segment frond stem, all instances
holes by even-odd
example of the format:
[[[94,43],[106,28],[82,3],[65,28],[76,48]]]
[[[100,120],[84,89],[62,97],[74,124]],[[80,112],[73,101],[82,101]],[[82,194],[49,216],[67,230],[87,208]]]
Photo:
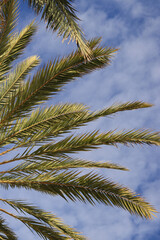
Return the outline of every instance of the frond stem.
[[[11,147],[13,148],[7,150],[0,153],[0,157],[1,156],[17,148],[18,147],[13,146],[15,147]],[[1,164],[1,163],[0,162],[0,164]]]
[[[17,216],[9,212],[8,212],[5,210],[1,208],[0,207],[0,211],[3,212],[8,215],[17,219],[18,219]],[[1,200],[1,199],[0,198],[0,200]]]

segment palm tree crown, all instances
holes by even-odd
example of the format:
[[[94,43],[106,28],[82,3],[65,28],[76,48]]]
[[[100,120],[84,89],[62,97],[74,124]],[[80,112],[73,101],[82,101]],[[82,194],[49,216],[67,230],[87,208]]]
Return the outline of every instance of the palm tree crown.
[[[50,62],[42,67],[31,77],[28,75],[32,69],[39,65],[40,61],[37,56],[30,57],[22,61],[15,66],[14,62],[23,52],[36,30],[36,26],[33,22],[18,33],[13,32],[17,19],[17,1],[15,0],[1,2],[0,17],[0,89],[0,156],[7,157],[0,162],[3,168],[0,172],[0,185],[5,188],[23,188],[49,194],[54,196],[58,195],[66,200],[87,202],[91,204],[102,203],[106,205],[119,207],[124,209],[143,218],[150,219],[156,211],[151,205],[142,198],[127,188],[111,181],[93,171],[84,174],[83,169],[109,168],[120,170],[127,170],[126,168],[109,162],[94,162],[73,157],[72,153],[89,150],[100,147],[100,145],[135,144],[139,144],[160,145],[160,134],[149,130],[136,129],[116,132],[117,131],[109,131],[101,134],[99,131],[87,132],[84,134],[77,134],[72,131],[96,119],[122,111],[132,110],[142,108],[150,107],[151,104],[137,101],[114,105],[98,111],[90,111],[88,107],[81,104],[65,103],[43,108],[41,104],[45,102],[52,96],[57,94],[63,85],[93,71],[107,66],[116,50],[112,48],[104,48],[100,46],[100,39],[96,38],[89,41],[88,45],[92,53],[90,61],[86,61],[85,56],[78,50],[63,58]],[[20,221],[44,239],[52,239],[56,240],[65,239],[87,239],[72,228],[66,225],[56,216],[22,200],[12,200],[0,198],[0,201],[18,211],[21,215],[17,215],[7,210],[0,208],[1,213],[3,213],[0,217],[0,239],[16,240],[17,236],[7,224],[3,216],[6,214]],[[37,1],[29,1],[29,3],[35,5]],[[7,158],[8,154],[12,151],[12,157]],[[62,1],[67,4],[70,1]],[[10,166],[10,162],[15,165]],[[53,4],[57,2],[53,0]],[[39,5],[35,6],[39,9]]]

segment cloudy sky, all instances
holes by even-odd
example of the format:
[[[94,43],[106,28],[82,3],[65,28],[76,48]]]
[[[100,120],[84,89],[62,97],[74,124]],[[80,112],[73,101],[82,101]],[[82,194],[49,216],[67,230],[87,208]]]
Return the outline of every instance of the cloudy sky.
[[[149,128],[159,130],[160,112],[160,46],[159,42],[160,36],[159,26],[160,20],[160,1],[156,0],[79,0],[75,0],[75,5],[79,12],[78,15],[81,19],[81,25],[88,39],[97,36],[102,36],[102,44],[105,46],[117,47],[120,49],[113,61],[111,66],[105,69],[95,72],[65,86],[63,91],[49,103],[53,104],[59,102],[80,102],[91,106],[91,109],[99,109],[117,102],[121,102],[139,100],[149,102],[155,105],[151,108],[132,111],[118,114],[111,118],[104,118],[97,121],[92,124],[86,129],[100,129],[103,131],[113,129]],[[95,207],[79,203],[66,202],[58,197],[56,198],[46,196],[36,192],[29,192],[12,189],[9,193],[4,192],[5,196],[9,198],[16,195],[16,198],[26,199],[30,202],[36,203],[41,207],[56,214],[63,219],[68,224],[72,225],[92,240],[158,240],[160,237],[160,215],[152,221],[147,221],[130,215],[123,210],[99,205]],[[159,147],[139,146],[132,148],[121,146],[118,149],[113,147],[108,146],[101,149],[86,153],[82,153],[78,156],[92,160],[103,161],[111,161],[130,168],[130,172],[122,172],[114,170],[106,170],[101,173],[105,176],[109,177],[116,181],[129,187],[142,195],[160,212],[160,166],[159,161],[160,151]],[[57,35],[45,30],[44,24],[40,21],[38,31],[33,40],[25,52],[25,57],[35,54],[39,55],[43,63],[58,56],[62,56],[70,52],[76,46],[73,44],[61,43],[61,39],[55,36]],[[21,29],[35,17],[31,9],[28,9],[27,5],[20,1],[21,8],[18,28]],[[39,239],[36,235],[34,236],[22,225],[10,219],[10,224],[17,232],[21,240],[35,239]]]

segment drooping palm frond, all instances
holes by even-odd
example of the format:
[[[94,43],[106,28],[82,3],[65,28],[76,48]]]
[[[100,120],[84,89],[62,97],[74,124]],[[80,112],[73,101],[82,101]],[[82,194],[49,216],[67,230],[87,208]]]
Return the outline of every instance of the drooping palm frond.
[[[77,44],[80,48],[82,55],[89,60],[92,54],[90,47],[89,47],[87,42],[82,31],[77,22],[80,20],[76,15],[76,11],[72,4],[72,0],[47,0],[49,1],[43,0],[28,0],[29,5],[34,9],[37,14],[41,12],[42,12],[42,19],[44,19],[47,23],[47,27],[51,28],[54,31],[58,31],[58,35],[63,36],[63,40],[70,38],[70,40],[76,41]]]
[[[32,23],[24,29],[18,34],[13,34],[13,29],[15,25],[17,13],[17,0],[11,0],[3,4],[3,18],[0,25],[2,30],[0,34],[1,38],[0,43],[3,52],[0,56],[0,78],[1,82],[0,103],[0,156],[3,155],[3,159],[0,163],[4,168],[0,171],[0,185],[5,188],[24,188],[28,190],[33,190],[52,195],[58,195],[67,200],[87,202],[91,204],[102,203],[108,206],[116,206],[124,209],[143,218],[150,219],[156,211],[148,202],[127,188],[91,171],[90,169],[96,170],[100,168],[123,170],[129,170],[117,164],[104,161],[97,162],[85,160],[75,157],[71,157],[71,153],[76,153],[82,151],[86,151],[106,145],[110,145],[117,146],[117,144],[131,145],[138,144],[160,145],[160,134],[151,130],[139,129],[116,131],[109,131],[105,133],[99,133],[99,131],[88,132],[83,134],[73,133],[73,130],[77,129],[101,117],[109,116],[119,112],[151,107],[151,104],[138,101],[115,104],[111,106],[98,111],[91,111],[88,106],[81,104],[62,103],[48,107],[41,107],[41,103],[47,102],[50,97],[57,94],[64,85],[95,70],[108,66],[116,49],[100,47],[100,39],[96,38],[91,40],[88,45],[92,52],[91,60],[86,62],[85,57],[78,50],[65,57],[58,59],[43,66],[32,76],[28,76],[32,69],[39,64],[39,60],[37,56],[30,57],[15,66],[13,61],[20,56],[36,30],[36,26]],[[6,214],[20,221],[44,239],[67,239],[84,240],[85,238],[73,229],[61,222],[56,216],[23,201],[0,198],[0,200],[21,213],[21,215],[17,215],[0,208],[1,214]],[[18,239],[12,231],[6,224],[2,217],[0,220],[0,239]],[[44,11],[43,5],[36,5],[41,1],[30,1],[30,4],[36,6],[37,11]],[[87,175],[82,171],[87,168]],[[59,1],[59,3],[67,3],[67,1]],[[14,153],[8,157],[9,152]]]
[[[5,210],[0,208],[0,210],[1,212],[6,214],[18,220],[24,224],[32,231],[42,238],[44,239],[53,240],[63,240],[67,239],[67,238],[59,234],[58,233],[55,229],[49,226],[48,226],[40,221],[38,221],[34,219],[29,217],[19,216],[16,215]]]
[[[91,173],[79,176],[79,172],[64,171],[64,172],[58,174],[55,172],[45,173],[41,174],[37,173],[29,174],[28,175],[20,173],[12,173],[7,176],[0,176],[0,185],[6,188],[10,187],[14,188],[14,187],[30,189],[53,195],[59,195],[67,200],[67,198],[74,201],[78,200],[84,202],[89,202],[90,204],[101,203],[107,205],[120,207],[128,211],[132,214],[135,214],[145,218],[152,218],[152,214],[154,215],[156,211],[153,207],[142,198],[138,196],[127,188],[119,185],[104,178],[100,175],[91,172]]]
[[[67,239],[73,238],[74,239],[81,240],[85,240],[86,238],[81,235],[74,229],[66,225],[58,218],[54,215],[44,211],[45,210],[39,209],[39,208],[21,201],[4,199],[0,199],[2,202],[7,204],[13,208],[17,211],[21,213],[28,214],[32,216],[38,220],[41,221],[56,230],[56,233],[61,232],[61,234],[66,235],[67,235]],[[55,237],[56,236],[52,235],[53,239],[58,239],[53,237]],[[57,236],[59,237],[60,240],[61,238],[61,236]]]

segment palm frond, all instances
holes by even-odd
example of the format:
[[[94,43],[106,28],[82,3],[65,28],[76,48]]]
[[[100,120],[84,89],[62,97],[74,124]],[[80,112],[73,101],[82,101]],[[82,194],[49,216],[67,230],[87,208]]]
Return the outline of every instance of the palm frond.
[[[0,233],[4,234],[3,235],[3,237],[1,234],[0,239],[12,240],[16,240],[18,239],[14,232],[9,228],[7,223],[5,223],[5,221],[2,217],[1,215],[0,218]]]
[[[4,119],[1,120],[2,123],[9,119],[13,120],[18,117],[23,115],[27,112],[31,110],[36,105],[43,102],[47,100],[54,94],[60,91],[62,86],[78,77],[80,77],[97,69],[104,67],[108,65],[110,61],[112,56],[116,50],[109,48],[103,48],[96,45],[99,44],[99,40],[94,39],[90,41],[90,45],[93,49],[93,57],[90,62],[85,63],[84,57],[82,57],[78,51],[72,54],[65,58],[62,58],[59,62],[58,60],[52,63],[48,64],[37,72],[33,77],[32,81],[28,80],[19,90],[18,92],[11,97],[8,101],[7,107],[6,107],[4,115]]]
[[[52,228],[56,229],[60,234],[66,236],[68,240],[69,239],[72,239],[70,238],[77,240],[85,240],[86,238],[81,235],[74,229],[69,226],[64,224],[61,220],[54,215],[41,209],[40,209],[37,207],[30,204],[28,204],[22,201],[17,200],[13,200],[1,199],[0,200],[1,201],[9,205],[17,211],[21,213],[27,214],[31,215],[38,220],[46,224]]]
[[[15,27],[17,21],[18,11],[18,6],[17,1],[13,0],[9,0],[11,1],[1,1],[0,17],[1,21],[0,28],[0,55],[1,55],[7,50],[8,46],[8,42],[12,32]]]
[[[118,112],[132,110],[138,109],[151,107],[153,106],[152,104],[140,101],[135,101],[131,102],[121,103],[114,104],[109,107],[96,112],[95,111],[95,115],[94,113],[96,120],[98,115],[98,117],[101,116],[106,116],[117,113]]]
[[[8,237],[7,237],[2,234],[0,234],[0,239],[3,240],[9,240]]]
[[[71,117],[77,118],[83,114],[84,116],[87,112],[87,107],[82,105],[83,104],[69,104],[65,103],[67,104],[59,104],[52,107],[47,108],[43,109],[38,109],[37,107],[37,110],[32,112],[29,118],[28,117],[22,118],[21,118],[14,123],[13,128],[8,131],[5,132],[5,136],[1,135],[1,143],[5,141],[6,143],[10,139],[14,139],[10,141],[14,142],[17,139],[23,138],[23,137],[27,138],[31,138],[34,134],[34,136],[41,132],[43,136],[44,134],[45,136],[45,130],[47,130],[47,132],[52,131],[53,133],[53,129],[57,128],[57,124],[61,124],[65,125],[67,120],[68,122]],[[44,131],[42,133],[42,127]],[[5,138],[4,140],[2,139]]]
[[[20,216],[18,216],[9,212],[5,210],[0,208],[0,211],[18,220],[24,224],[32,231],[38,235],[42,238],[46,240],[64,240],[67,238],[63,236],[62,236],[53,228],[48,226],[40,221],[38,221],[32,218]]]
[[[61,235],[54,229],[45,225],[45,224],[41,222],[28,217],[23,217],[17,216],[17,219],[21,221],[24,224],[31,230],[35,233],[40,237],[44,239],[51,240],[67,240],[67,238],[65,236]]]
[[[78,172],[69,172],[67,171],[59,174],[53,173],[36,174],[31,174],[26,176],[21,173],[19,174],[11,174],[6,177],[0,177],[0,183],[2,187],[8,188],[9,186],[13,188],[16,187],[21,188],[32,189],[53,195],[59,195],[67,200],[67,198],[73,201],[78,200],[84,202],[89,202],[90,204],[101,203],[107,205],[120,207],[128,211],[132,214],[135,214],[147,219],[152,217],[156,211],[153,207],[142,198],[138,196],[127,188],[119,185],[106,179],[99,175],[92,173],[87,174],[80,176]]]
[[[151,104],[140,102],[129,102],[122,104],[112,105],[112,106],[99,111],[93,112],[89,111],[89,108],[80,104],[59,104],[49,108],[42,109],[38,109],[35,111],[33,111],[29,118],[27,117],[19,119],[14,125],[13,129],[6,129],[5,134],[2,133],[0,137],[0,145],[19,142],[20,138],[21,139],[29,140],[31,142],[35,141],[40,142],[47,140],[49,140],[58,135],[63,134],[69,131],[79,127],[91,121],[98,119],[98,118],[110,115],[120,111],[134,110],[135,109],[150,107]],[[2,109],[1,114],[4,113]]]
[[[76,42],[80,49],[82,54],[86,59],[90,59],[91,57],[91,51],[89,47],[82,31],[77,22],[77,21],[81,20],[76,16],[76,11],[72,5],[72,1],[70,0],[47,0],[49,1],[42,0],[36,1],[32,0],[28,0],[29,5],[35,10],[37,14],[41,12],[42,12],[42,19],[44,19],[47,23],[47,27],[51,28],[54,31],[58,31],[58,35],[63,36],[63,40],[70,38],[70,40],[76,41]]]
[[[97,148],[101,145],[112,145],[116,146],[119,142],[120,143],[125,145],[132,144],[130,145],[137,144],[160,145],[160,136],[159,132],[153,132],[149,130],[145,130],[139,129],[140,130],[119,131],[120,132],[111,131],[104,133],[99,134],[98,131],[94,132],[87,133],[80,135],[75,136],[71,135],[55,143],[44,144],[44,145],[40,147],[35,151],[34,150],[34,154],[39,155],[43,154],[45,155],[56,156],[56,154],[63,153],[74,153],[78,151],[83,151],[90,150],[96,148]]]
[[[17,65],[14,71],[9,73],[6,77],[5,83],[4,81],[2,85],[3,86],[1,90],[0,97],[1,106],[2,106],[4,102],[5,105],[6,99],[7,97],[12,95],[16,88],[17,89],[19,87],[24,80],[27,74],[35,67],[39,64],[39,60],[37,56],[33,56],[28,58],[27,59],[22,61],[21,63]]]
[[[47,156],[30,154],[30,155],[26,154],[19,157],[19,156],[9,160],[7,162],[5,161],[1,162],[0,165],[7,164],[12,162],[21,161],[25,159],[25,161],[24,161],[12,168],[7,170],[1,171],[0,170],[0,174],[15,173],[19,172],[26,173],[43,172],[50,172],[55,171],[57,172],[65,169],[82,168],[98,168],[115,169],[119,170],[128,171],[128,169],[122,166],[109,162],[97,162],[84,160],[77,158],[72,158],[69,156],[63,154],[58,157]]]
[[[10,36],[7,48],[5,52],[0,56],[0,79],[1,81],[5,79],[3,78],[4,74],[8,73],[12,66],[11,67],[12,62],[18,58],[23,52],[23,51],[27,45],[31,40],[32,37],[36,30],[36,27],[33,21],[32,23],[27,26],[19,33]]]

